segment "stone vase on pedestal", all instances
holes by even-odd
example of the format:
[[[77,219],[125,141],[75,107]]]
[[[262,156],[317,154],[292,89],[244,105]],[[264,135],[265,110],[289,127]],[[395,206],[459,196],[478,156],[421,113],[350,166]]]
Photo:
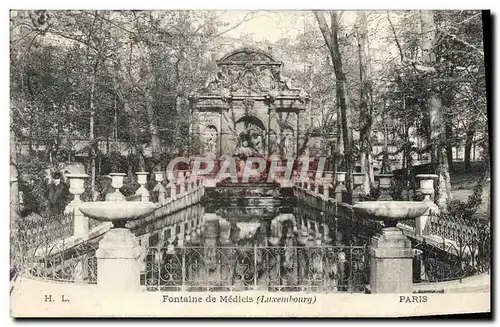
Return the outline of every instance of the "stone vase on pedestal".
[[[126,200],[125,196],[121,193],[120,188],[124,186],[123,185],[124,176],[127,174],[123,173],[110,173],[111,181],[111,185],[114,190],[114,192],[108,193],[106,196],[106,201],[124,201]]]
[[[353,173],[353,184],[354,188],[352,198],[353,196],[353,202],[357,202],[360,201],[361,197],[365,195],[362,189],[362,185],[363,185],[365,174],[363,173]]]
[[[162,183],[164,175],[164,173],[162,172],[153,172],[154,176],[155,176],[155,180],[157,183],[152,191],[158,194],[158,201],[161,205],[165,202],[166,198],[166,190]]]
[[[420,187],[418,191],[424,195],[423,203],[424,201],[429,205],[429,209],[422,215],[416,219],[415,226],[416,231],[417,235],[424,235],[426,227],[429,221],[431,215],[439,213],[439,209],[437,205],[433,202],[434,190],[434,182],[438,177],[438,175],[432,174],[420,174],[415,176],[420,182]]]
[[[127,222],[149,215],[156,207],[152,202],[132,202],[124,201],[116,205],[106,202],[88,202],[80,204],[79,208],[83,213],[91,218],[101,221],[108,221],[113,223],[113,227],[105,234],[99,243],[99,247],[96,252],[97,264],[97,285],[99,290],[107,292],[136,292],[140,290],[140,279],[141,263],[139,259],[141,254],[141,248],[137,239],[125,226]]]
[[[147,182],[147,178],[148,172],[136,172],[138,183],[140,186],[136,191],[135,195],[140,195],[141,197],[141,201],[145,202],[149,202],[149,196],[150,198],[149,192],[146,188],[145,185]]]
[[[377,176],[379,179],[380,197],[376,200],[381,201],[389,201],[393,200],[391,194],[390,195],[391,182],[394,175],[392,174],[378,174]]]
[[[65,209],[65,213],[74,213],[74,235],[77,236],[82,237],[85,239],[88,237],[89,227],[88,219],[83,214],[78,207],[82,202],[80,196],[84,193],[85,189],[84,187],[85,179],[89,177],[88,175],[84,174],[67,174],[66,176],[69,180],[70,187],[69,188],[69,192],[74,195],[74,199],[67,205]]]
[[[411,247],[411,242],[396,225],[401,219],[413,219],[422,215],[429,207],[427,203],[414,201],[371,201],[369,202],[361,202],[353,205],[353,210],[355,214],[365,219],[380,220],[384,222],[384,227],[381,233],[376,235],[371,239],[370,252],[370,293],[411,293],[413,290],[413,250]]]
[[[419,180],[420,187],[418,191],[422,193],[424,196],[424,200],[432,200],[434,193],[434,180],[436,180],[439,176],[435,174],[419,174],[415,176],[417,180]]]

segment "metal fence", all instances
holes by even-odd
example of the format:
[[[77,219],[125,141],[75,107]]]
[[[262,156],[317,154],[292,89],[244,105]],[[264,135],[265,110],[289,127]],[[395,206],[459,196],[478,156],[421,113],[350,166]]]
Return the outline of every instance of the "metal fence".
[[[260,290],[275,292],[306,291],[311,292],[364,292],[366,286],[369,282],[369,263],[366,246],[326,246],[304,247],[293,246],[275,247],[270,246],[236,247],[222,247],[184,247],[180,248],[150,247],[145,258],[144,269],[141,273],[141,283],[147,291],[225,291]]]
[[[99,238],[76,244],[71,244],[64,240],[73,234],[73,213],[48,217],[39,217],[35,220],[31,219],[21,219],[17,224],[18,229],[16,233],[11,234],[10,246],[11,250],[11,279],[20,274],[26,274],[33,277],[63,281],[95,283],[96,279],[97,264],[95,254]]]
[[[33,248],[38,246],[41,244],[48,244],[54,241],[63,239],[73,235],[74,229],[74,214],[72,213],[63,214],[51,216],[40,216],[34,215],[22,218],[17,223],[16,242],[28,248]]]

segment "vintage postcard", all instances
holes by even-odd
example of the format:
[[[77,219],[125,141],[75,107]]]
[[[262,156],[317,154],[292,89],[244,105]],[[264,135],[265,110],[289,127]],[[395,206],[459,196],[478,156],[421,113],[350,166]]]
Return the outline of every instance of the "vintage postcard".
[[[489,12],[477,10],[376,10],[370,11],[322,10],[274,11],[168,10],[10,10],[10,311],[12,317],[397,317],[491,312],[491,258],[490,162],[487,99],[490,75]]]

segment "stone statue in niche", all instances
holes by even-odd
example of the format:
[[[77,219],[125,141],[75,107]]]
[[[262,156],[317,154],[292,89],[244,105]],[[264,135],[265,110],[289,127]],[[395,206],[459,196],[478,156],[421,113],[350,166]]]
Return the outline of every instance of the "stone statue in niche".
[[[277,135],[275,131],[274,130],[270,130],[269,133],[269,153],[270,155],[274,154],[278,154],[279,150],[279,140]]]
[[[215,126],[209,125],[205,130],[204,135],[205,155],[216,158],[217,153],[217,148],[218,132]]]
[[[260,155],[264,154],[264,131],[258,126],[250,122],[241,122],[236,125],[240,125],[241,132],[238,135],[238,143],[237,154],[241,154],[247,156]]]
[[[294,155],[295,145],[295,137],[293,129],[289,127],[284,127],[283,131],[282,132],[282,153],[284,157],[290,157]]]

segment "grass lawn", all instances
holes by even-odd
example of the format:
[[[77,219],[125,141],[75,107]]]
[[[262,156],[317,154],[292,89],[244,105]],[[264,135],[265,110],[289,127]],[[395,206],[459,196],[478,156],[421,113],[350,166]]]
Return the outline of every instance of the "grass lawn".
[[[472,172],[466,172],[464,168],[464,162],[454,162],[454,172],[450,172],[451,185],[452,189],[452,198],[460,200],[466,202],[473,192],[473,189],[477,183],[479,178],[479,172],[481,168],[482,162],[472,162],[471,164]],[[488,201],[486,197],[486,193],[483,193],[483,201],[479,207],[476,214],[482,217],[487,217],[488,207]]]

